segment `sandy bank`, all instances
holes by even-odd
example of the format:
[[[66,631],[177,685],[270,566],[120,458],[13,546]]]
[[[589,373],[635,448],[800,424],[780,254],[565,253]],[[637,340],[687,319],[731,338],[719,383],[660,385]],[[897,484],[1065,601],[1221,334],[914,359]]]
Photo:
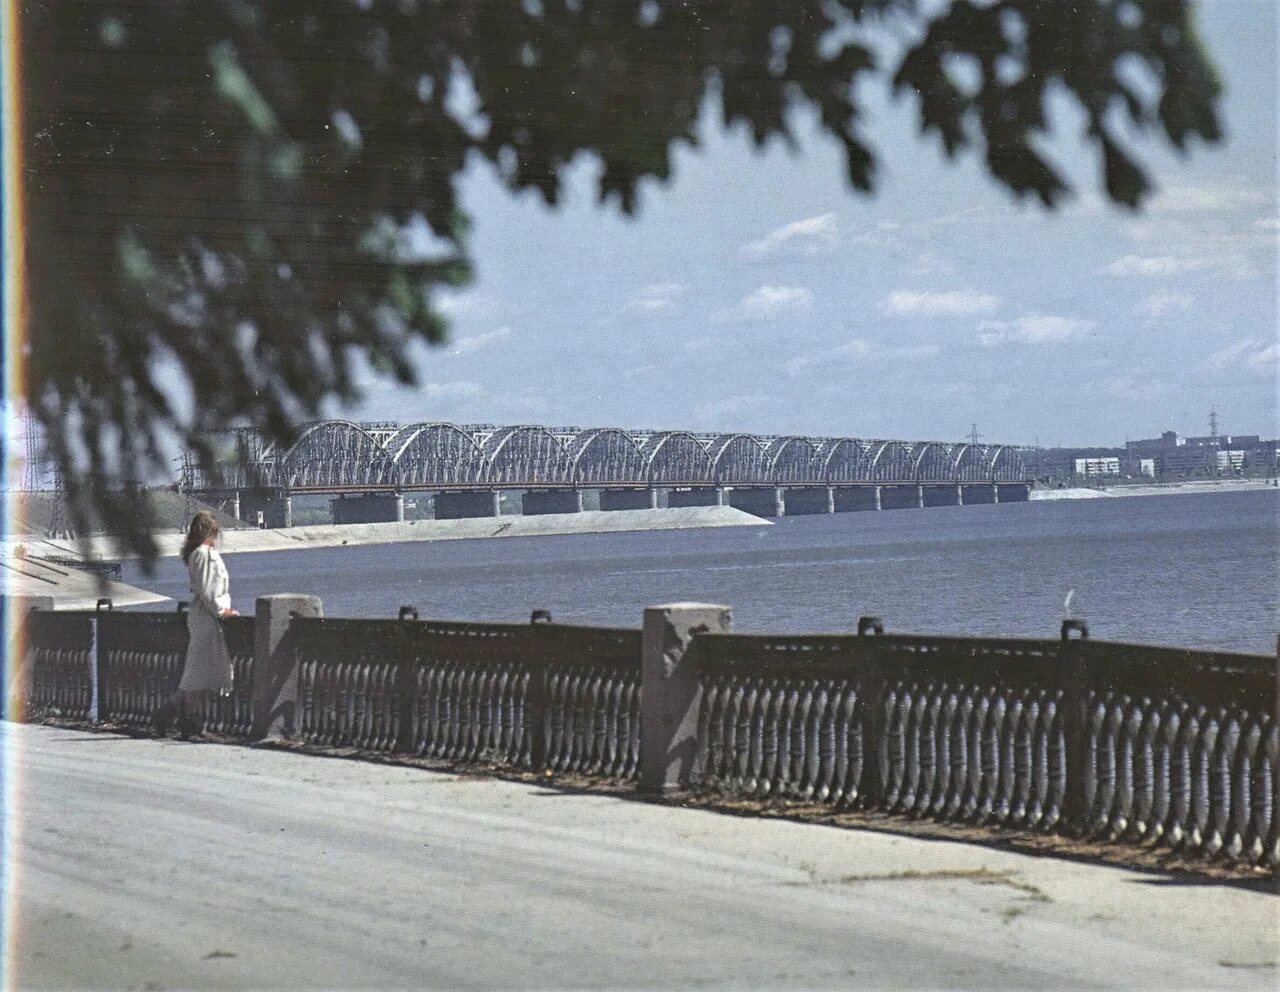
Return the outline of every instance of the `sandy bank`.
[[[770,522],[729,506],[613,511],[587,511],[578,513],[451,520],[431,520],[362,524],[305,526],[284,529],[223,531],[221,548],[224,554],[282,551],[315,548],[406,543],[410,542],[569,535],[740,526],[768,526]],[[24,541],[28,555],[87,556],[95,560],[118,561],[132,558],[109,537],[101,536],[78,542],[37,539]],[[180,553],[182,534],[169,533],[156,536],[161,557],[175,557]],[[7,549],[10,553],[18,541],[10,539]]]

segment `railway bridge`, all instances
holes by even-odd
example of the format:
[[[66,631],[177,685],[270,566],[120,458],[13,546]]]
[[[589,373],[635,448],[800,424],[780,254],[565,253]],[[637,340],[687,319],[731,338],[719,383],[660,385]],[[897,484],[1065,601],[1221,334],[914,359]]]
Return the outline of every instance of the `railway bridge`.
[[[336,524],[403,520],[405,493],[430,494],[437,519],[499,516],[501,492],[519,493],[524,515],[582,511],[585,493],[604,510],[729,504],[762,517],[1024,501],[1029,498],[1030,475],[1017,446],[829,437],[694,433],[690,431],[557,428],[532,425],[373,424],[328,419],[307,425],[291,448],[281,449],[250,428],[235,433],[236,458],[211,475],[186,459],[180,484],[185,491],[223,506],[242,519],[273,527],[291,526],[294,495],[329,494]]]

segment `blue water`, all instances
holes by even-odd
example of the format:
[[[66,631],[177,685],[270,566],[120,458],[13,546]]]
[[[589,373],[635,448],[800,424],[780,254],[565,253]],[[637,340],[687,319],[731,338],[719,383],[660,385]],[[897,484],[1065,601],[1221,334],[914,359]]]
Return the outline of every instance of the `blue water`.
[[[1275,654],[1280,600],[1279,494],[1271,491],[1202,495],[1160,496],[855,513],[781,519],[765,527],[425,543],[228,555],[235,606],[250,613],[256,596],[282,592],[317,594],[329,616],[394,616],[400,604],[415,605],[423,618],[524,622],[533,608],[549,608],[558,622],[638,627],[645,605],[684,600],[728,604],[737,630],[791,632],[848,631],[862,614],[881,615],[890,631],[1055,637],[1072,589],[1074,613],[1087,619],[1093,637]],[[170,559],[151,578],[128,566],[123,580],[178,598],[188,598],[184,567]]]

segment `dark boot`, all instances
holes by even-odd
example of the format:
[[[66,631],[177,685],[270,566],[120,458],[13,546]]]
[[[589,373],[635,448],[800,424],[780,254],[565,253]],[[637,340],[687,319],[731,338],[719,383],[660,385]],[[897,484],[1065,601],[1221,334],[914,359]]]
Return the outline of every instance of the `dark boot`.
[[[171,701],[166,701],[154,712],[153,723],[155,734],[160,737],[166,736],[173,723],[177,709],[175,704]]]
[[[178,717],[176,722],[176,726],[179,738],[183,740],[188,740],[193,737],[199,735],[202,729],[202,724],[184,710]]]

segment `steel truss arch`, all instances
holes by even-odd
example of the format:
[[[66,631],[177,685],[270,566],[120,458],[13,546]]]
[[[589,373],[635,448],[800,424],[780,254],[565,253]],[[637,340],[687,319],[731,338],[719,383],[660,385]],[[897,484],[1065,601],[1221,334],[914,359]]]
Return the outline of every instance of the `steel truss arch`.
[[[712,477],[716,483],[734,485],[768,485],[771,479],[771,462],[764,444],[756,436],[745,434],[718,435],[709,445],[708,452],[712,460]]]
[[[580,485],[598,484],[620,485],[646,483],[646,463],[640,447],[625,431],[614,428],[596,428],[582,431],[575,435],[567,446],[573,467],[573,480]]]
[[[1029,476],[1022,453],[1015,447],[1002,445],[994,448],[990,464],[990,477],[994,483],[1014,483],[1025,482]]]
[[[875,443],[871,455],[871,467],[870,476],[873,481],[882,482],[915,482],[915,469],[910,450],[903,442],[890,440]]]
[[[347,421],[324,421],[309,425],[281,461],[278,474],[282,484],[294,488],[330,488],[339,489],[384,486],[390,482],[391,461],[385,449],[358,425]]]
[[[407,426],[396,432],[387,445],[393,464],[392,477],[396,485],[407,487],[442,486],[459,486],[484,482],[487,476],[488,461],[481,447],[475,441],[471,433],[449,423],[426,423]]]
[[[534,425],[520,425],[497,429],[486,441],[483,448],[487,461],[487,481],[492,484],[518,486],[567,485],[573,483],[573,469],[572,460],[565,446],[546,428]]]
[[[954,450],[952,466],[953,479],[958,483],[979,483],[991,481],[991,460],[984,446],[965,443],[957,446]]]
[[[936,442],[921,442],[912,448],[913,473],[914,479],[920,483],[945,483],[954,481],[949,446]]]
[[[849,438],[827,440],[822,446],[819,453],[825,478],[829,484],[840,484],[869,481],[871,476],[871,459],[867,446],[860,440]]]
[[[645,462],[646,479],[651,485],[666,486],[705,485],[712,480],[712,469],[711,460],[706,448],[692,434],[682,431],[664,431],[651,435],[640,448]]]
[[[806,437],[784,437],[775,439],[766,449],[770,459],[769,479],[776,484],[823,484],[827,482],[818,444]]]

